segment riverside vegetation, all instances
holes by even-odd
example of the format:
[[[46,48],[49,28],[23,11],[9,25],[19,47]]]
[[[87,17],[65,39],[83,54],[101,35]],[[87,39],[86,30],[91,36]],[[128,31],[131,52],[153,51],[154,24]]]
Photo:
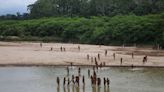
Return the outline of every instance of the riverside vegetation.
[[[30,13],[28,14],[21,15],[18,13],[15,17],[7,15],[0,17],[0,40],[28,40],[33,41],[31,40],[43,41],[70,42],[92,44],[101,44],[108,45],[112,44],[116,45],[129,44],[141,44],[158,45],[164,47],[164,12],[163,14],[164,6],[163,8],[164,1],[160,0],[145,0],[144,2],[140,0],[129,0],[125,1],[119,0],[75,0],[73,3],[73,0],[68,1],[66,0],[39,0],[33,4],[28,6]]]

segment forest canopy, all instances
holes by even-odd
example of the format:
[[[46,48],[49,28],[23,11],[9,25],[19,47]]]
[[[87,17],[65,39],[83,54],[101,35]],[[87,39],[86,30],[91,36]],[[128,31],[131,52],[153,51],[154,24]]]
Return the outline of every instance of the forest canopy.
[[[132,15],[109,17],[89,17],[91,18],[77,17],[72,18],[66,17],[46,18],[27,20],[11,20],[1,21],[0,24],[0,35],[4,38],[0,40],[5,40],[5,37],[13,36],[17,36],[21,39],[28,40],[36,40],[32,37],[37,37],[41,39],[39,40],[50,41],[71,42],[85,43],[92,44],[103,44],[107,45],[111,44],[115,44],[119,45],[124,44],[159,44],[163,45],[164,43],[164,13],[160,14],[141,16]],[[35,39],[38,40],[40,39]]]
[[[71,16],[69,17],[77,16],[81,16],[85,17],[92,16],[107,16],[124,15],[131,14],[140,15],[144,15],[158,13],[164,11],[164,0],[38,0],[33,4],[29,5],[28,8],[30,12],[31,17],[36,18],[40,17],[59,16]]]

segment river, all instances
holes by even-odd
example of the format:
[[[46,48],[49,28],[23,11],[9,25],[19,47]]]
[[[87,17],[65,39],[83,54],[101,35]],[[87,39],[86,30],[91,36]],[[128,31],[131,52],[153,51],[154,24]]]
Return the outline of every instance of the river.
[[[63,78],[68,75],[67,74],[66,68],[60,67],[0,67],[0,92],[58,92],[57,89],[57,85],[56,81],[57,75],[60,79],[60,88],[59,92],[76,92],[77,90],[72,90],[72,85],[63,87]],[[109,68],[104,68],[100,70],[99,70],[97,74],[101,79],[101,86],[97,92],[148,92],[164,92],[164,69],[160,68]],[[90,79],[88,76],[88,69],[92,70],[92,68],[81,68],[81,75],[84,75],[86,83],[85,88],[84,88],[82,83],[80,79],[80,92],[93,92],[91,85]],[[103,77],[109,78],[110,79],[110,83],[109,90],[105,91],[104,90],[103,81]],[[79,68],[73,67],[75,68],[70,68],[70,80],[72,74],[77,75],[78,69]]]

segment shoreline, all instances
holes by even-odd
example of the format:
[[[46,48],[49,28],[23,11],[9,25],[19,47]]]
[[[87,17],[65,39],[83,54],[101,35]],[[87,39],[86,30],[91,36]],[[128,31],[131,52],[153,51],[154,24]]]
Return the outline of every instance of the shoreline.
[[[68,67],[66,66],[73,67],[93,67],[96,65],[71,65],[73,66],[69,65],[64,65],[60,64],[62,65],[57,65],[43,64],[0,64],[0,67]],[[132,65],[134,66],[130,65],[105,65],[107,66],[102,66],[102,68],[106,67],[121,68],[164,68],[164,66],[155,66],[141,65]]]

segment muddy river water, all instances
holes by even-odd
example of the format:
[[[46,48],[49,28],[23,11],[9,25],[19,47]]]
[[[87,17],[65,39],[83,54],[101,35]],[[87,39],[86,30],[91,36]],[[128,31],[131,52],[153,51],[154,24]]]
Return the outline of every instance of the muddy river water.
[[[0,67],[0,92],[59,92],[75,92],[79,91],[80,92],[113,92],[164,92],[164,68],[132,68],[104,68],[98,71],[97,75],[101,78],[101,86],[97,89],[99,90],[93,90],[90,79],[88,76],[88,69],[92,70],[92,68],[81,68],[81,75],[85,75],[85,88],[83,85],[80,79],[80,86],[79,90],[74,89],[73,85],[71,84],[68,86],[63,87],[63,78],[66,77],[70,77],[71,80],[71,74],[78,75],[78,68],[76,67],[70,68],[70,76],[67,76],[67,73],[66,68],[60,67]],[[104,77],[109,78],[111,82],[109,88],[107,86],[104,91],[103,79]],[[60,85],[59,90],[57,90],[57,86],[56,79],[58,76],[60,79]]]

